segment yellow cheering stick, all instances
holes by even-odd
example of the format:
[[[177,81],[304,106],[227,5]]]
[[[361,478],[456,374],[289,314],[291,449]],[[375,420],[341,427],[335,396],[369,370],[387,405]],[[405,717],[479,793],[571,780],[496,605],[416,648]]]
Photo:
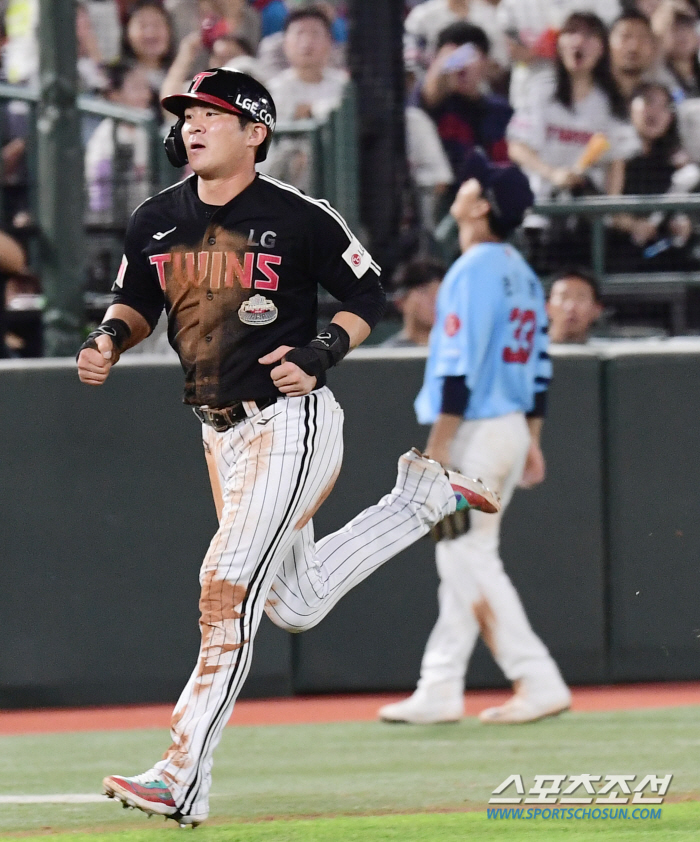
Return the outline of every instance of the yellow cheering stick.
[[[610,149],[611,145],[607,137],[602,133],[599,132],[592,135],[581,154],[574,167],[575,172],[581,174],[597,163],[606,152]]]

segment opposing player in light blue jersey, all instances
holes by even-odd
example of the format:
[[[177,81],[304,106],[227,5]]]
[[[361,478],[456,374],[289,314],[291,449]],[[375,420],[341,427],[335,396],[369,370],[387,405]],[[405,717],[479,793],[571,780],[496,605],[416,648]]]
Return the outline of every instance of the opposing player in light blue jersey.
[[[518,483],[528,488],[544,480],[545,466],[539,441],[551,373],[544,297],[540,281],[517,250],[504,241],[520,223],[533,198],[527,179],[517,167],[495,168],[476,152],[470,160],[470,177],[462,185],[450,211],[459,225],[461,256],[447,272],[439,293],[424,383],[415,405],[419,422],[432,425],[426,453],[443,464],[453,464],[468,476],[478,477],[502,498],[501,514],[470,513],[469,520],[453,528],[437,545],[436,556],[440,578],[439,617],[426,646],[417,690],[407,700],[383,707],[378,714],[383,720],[422,723],[454,721],[462,717],[464,684],[468,663],[479,633],[517,692],[503,705],[482,711],[480,720],[490,723],[520,723],[557,713],[569,707],[571,695],[545,645],[531,629],[519,598],[498,554],[501,517]]]

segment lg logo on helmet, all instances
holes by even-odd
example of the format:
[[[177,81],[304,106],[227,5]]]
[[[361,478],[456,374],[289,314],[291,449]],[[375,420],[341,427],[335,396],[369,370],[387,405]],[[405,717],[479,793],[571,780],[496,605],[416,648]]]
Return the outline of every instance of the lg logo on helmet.
[[[259,109],[261,104],[257,101],[238,94],[234,104],[243,110],[255,115],[256,119],[263,123],[273,130],[275,125],[275,120],[271,113],[265,108]]]

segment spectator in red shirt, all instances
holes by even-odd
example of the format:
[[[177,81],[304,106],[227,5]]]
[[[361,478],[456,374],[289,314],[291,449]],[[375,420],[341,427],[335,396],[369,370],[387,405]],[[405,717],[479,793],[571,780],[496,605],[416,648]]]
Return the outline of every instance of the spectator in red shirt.
[[[483,29],[465,22],[458,22],[447,27],[438,35],[437,53],[426,74],[420,93],[420,103],[434,121],[453,170],[456,184],[463,182],[464,163],[475,147],[481,149],[492,162],[508,162],[508,154],[505,134],[513,112],[506,99],[485,92],[490,42]]]

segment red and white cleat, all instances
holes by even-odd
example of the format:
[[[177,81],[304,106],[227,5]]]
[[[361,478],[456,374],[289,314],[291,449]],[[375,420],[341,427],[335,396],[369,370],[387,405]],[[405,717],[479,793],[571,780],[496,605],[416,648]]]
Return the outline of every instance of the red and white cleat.
[[[108,776],[103,781],[103,793],[110,798],[115,798],[122,802],[124,807],[130,807],[138,809],[150,815],[161,815],[179,822],[181,827],[190,826],[195,827],[206,819],[207,815],[185,815],[181,814],[166,783],[153,772],[147,772],[134,777]]]
[[[443,470],[449,481],[457,501],[456,512],[473,509],[492,514],[500,511],[501,506],[500,499],[497,494],[488,489],[480,479],[471,479],[457,471],[448,469],[423,454],[416,448],[412,448],[413,453],[437,465]]]

